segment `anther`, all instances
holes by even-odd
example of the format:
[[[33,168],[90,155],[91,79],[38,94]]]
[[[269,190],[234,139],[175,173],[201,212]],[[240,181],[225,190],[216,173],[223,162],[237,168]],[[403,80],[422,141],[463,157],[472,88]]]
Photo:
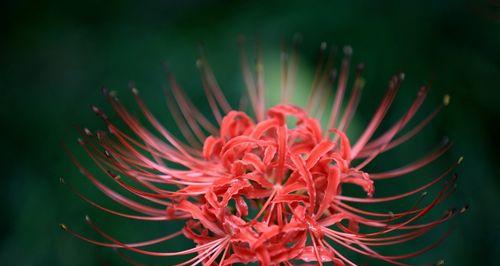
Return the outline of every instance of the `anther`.
[[[324,40],[322,43],[321,41],[320,48],[321,50],[325,50],[327,48],[327,44]]]
[[[447,94],[443,96],[443,104],[444,106],[448,106],[450,102],[451,98],[449,94]]]
[[[457,164],[461,164],[464,158],[462,155],[459,159],[458,158]]]
[[[62,230],[67,231],[68,229],[68,228],[65,224],[61,223],[60,222],[59,226]]]
[[[346,56],[351,56],[353,51],[352,47],[350,46],[344,46],[343,51]]]
[[[61,177],[60,176],[59,181],[61,184],[65,184],[65,181],[63,177]]]
[[[108,96],[109,94],[109,89],[107,87],[103,86],[102,88],[101,86],[101,91],[104,96]]]
[[[445,264],[445,261],[442,259],[436,262],[436,266],[441,266]]]
[[[201,59],[197,59],[196,61],[196,65],[199,69],[200,68],[203,66],[203,63]]]
[[[84,128],[84,131],[87,136],[92,136],[93,135],[91,131],[87,128]]]
[[[399,81],[403,81],[405,78],[405,73],[401,72],[403,73],[399,73],[398,75]]]
[[[467,205],[463,206],[460,210],[460,213],[464,213],[469,209],[469,205]]]

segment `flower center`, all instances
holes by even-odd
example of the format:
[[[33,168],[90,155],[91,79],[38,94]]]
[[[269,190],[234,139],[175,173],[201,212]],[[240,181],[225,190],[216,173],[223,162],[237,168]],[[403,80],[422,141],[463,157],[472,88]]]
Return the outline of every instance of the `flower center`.
[[[350,168],[350,147],[349,140],[343,132],[335,129],[331,132],[323,132],[320,123],[317,119],[308,117],[305,111],[292,105],[278,105],[269,110],[267,119],[256,123],[244,112],[232,111],[225,116],[222,122],[219,137],[211,136],[204,142],[203,155],[207,161],[213,163],[214,167],[223,172],[226,179],[211,190],[222,198],[225,204],[236,195],[241,195],[259,210],[254,219],[262,219],[266,221],[274,219],[288,220],[293,213],[286,214],[285,209],[300,205],[306,208],[306,213],[311,216],[321,216],[326,213],[331,204],[340,193],[342,183],[352,183],[362,186],[370,196],[373,192],[373,183],[366,173]],[[296,121],[295,125],[289,127],[286,122],[290,118]],[[243,204],[241,200],[235,200],[237,210]],[[327,188],[320,191],[316,188]],[[282,206],[279,212],[277,205]]]

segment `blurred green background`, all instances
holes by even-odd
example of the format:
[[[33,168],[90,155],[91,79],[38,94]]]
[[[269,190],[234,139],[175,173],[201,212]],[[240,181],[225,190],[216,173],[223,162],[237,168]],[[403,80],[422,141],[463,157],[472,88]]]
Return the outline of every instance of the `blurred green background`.
[[[381,159],[372,169],[390,169],[422,155],[445,135],[457,143],[451,152],[422,172],[422,178],[429,178],[461,155],[466,159],[458,171],[460,177],[457,192],[442,207],[459,207],[468,202],[472,210],[417,242],[390,250],[394,252],[416,249],[435,239],[448,228],[455,228],[451,236],[439,247],[409,262],[422,265],[444,259],[447,265],[497,265],[500,252],[500,184],[499,167],[500,106],[500,18],[498,1],[444,1],[230,1],[173,1],[153,2],[97,1],[66,2],[60,1],[3,1],[1,8],[0,72],[2,137],[2,169],[0,201],[0,265],[121,265],[126,263],[111,250],[89,245],[60,230],[57,224],[64,222],[76,230],[96,237],[84,222],[83,215],[88,214],[105,229],[124,240],[139,240],[163,234],[180,224],[145,224],[108,216],[80,200],[59,183],[59,177],[63,176],[87,195],[107,206],[115,206],[87,182],[72,165],[61,144],[66,143],[81,158],[85,158],[74,141],[79,137],[74,127],[84,125],[92,129],[104,128],[88,107],[95,103],[111,113],[99,91],[103,85],[117,91],[121,99],[137,112],[127,87],[128,80],[135,80],[144,99],[165,124],[171,122],[163,97],[162,87],[167,84],[161,63],[167,61],[184,89],[203,109],[207,109],[195,63],[198,43],[203,41],[220,83],[232,102],[236,103],[244,87],[240,73],[236,41],[238,34],[247,35],[249,51],[255,36],[260,37],[266,56],[266,80],[271,87],[278,85],[279,44],[298,32],[302,34],[299,89],[308,84],[317,58],[319,43],[325,41],[340,46],[348,44],[354,48],[353,62],[366,62],[365,76],[367,83],[355,125],[363,127],[383,93],[390,75],[404,70],[407,78],[391,112],[393,119],[402,113],[421,84],[432,83],[431,91],[420,118],[438,104],[444,94],[451,93],[451,104],[419,137]],[[423,183],[420,179],[408,177],[395,186],[388,181],[376,189],[385,196]],[[170,251],[190,247],[189,241],[177,240],[161,247]],[[382,264],[350,254],[359,264],[378,265]],[[172,262],[133,257],[146,262],[168,264]]]

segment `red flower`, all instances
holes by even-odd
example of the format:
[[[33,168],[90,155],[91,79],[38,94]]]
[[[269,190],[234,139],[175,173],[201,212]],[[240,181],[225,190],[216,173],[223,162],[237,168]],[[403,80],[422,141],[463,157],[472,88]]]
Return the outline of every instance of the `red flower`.
[[[97,107],[92,108],[106,123],[109,134],[101,131],[94,133],[85,129],[79,142],[94,162],[123,189],[137,197],[129,198],[109,187],[90,172],[71,154],[72,159],[81,171],[96,187],[113,200],[137,213],[131,214],[115,211],[97,204],[73,189],[81,198],[100,209],[118,216],[147,221],[185,220],[185,225],[181,232],[140,243],[124,243],[105,233],[87,218],[88,224],[104,237],[105,242],[89,239],[61,225],[66,230],[86,241],[102,246],[124,249],[151,256],[172,256],[194,254],[193,258],[181,264],[226,265],[255,262],[265,265],[291,264],[295,261],[356,265],[341,250],[348,250],[397,265],[405,265],[404,260],[422,254],[442,240],[415,252],[396,255],[385,255],[377,251],[378,246],[398,245],[417,238],[456,215],[454,210],[430,222],[419,221],[434,207],[450,195],[457,179],[448,177],[460,160],[424,185],[389,197],[375,197],[378,180],[400,177],[422,168],[445,153],[451,145],[448,141],[424,157],[399,168],[381,173],[368,173],[363,169],[380,154],[396,147],[416,135],[450,100],[446,95],[443,104],[414,127],[401,134],[424,101],[428,87],[422,87],[406,113],[386,131],[374,138],[375,133],[389,109],[404,78],[403,73],[392,77],[387,92],[360,137],[354,142],[345,135],[359,102],[363,85],[362,66],[358,67],[350,96],[342,112],[350,61],[350,48],[346,48],[336,84],[336,93],[331,102],[329,92],[335,81],[332,57],[321,56],[307,105],[303,108],[291,105],[297,59],[295,50],[289,58],[285,53],[282,59],[281,103],[268,109],[266,105],[262,63],[258,57],[255,73],[249,67],[242,48],[241,61],[252,117],[246,109],[234,110],[223,95],[206,60],[202,57],[198,62],[206,95],[215,119],[215,124],[192,103],[169,74],[172,95],[167,95],[168,105],[183,137],[175,136],[160,124],[139,97],[136,88],[132,86],[133,93],[146,119],[157,132],[150,131],[122,105],[112,92],[104,91],[111,105],[133,134],[121,130]],[[197,244],[193,249],[174,252],[158,252],[143,248],[165,241],[182,234]],[[361,206],[395,201],[422,193],[417,203],[398,213],[387,211],[377,212]],[[431,202],[420,206],[426,188],[444,182],[440,191]],[[364,190],[366,197],[354,197],[343,194],[342,186],[347,183],[356,185]],[[325,51],[326,45],[322,44],[321,53]]]

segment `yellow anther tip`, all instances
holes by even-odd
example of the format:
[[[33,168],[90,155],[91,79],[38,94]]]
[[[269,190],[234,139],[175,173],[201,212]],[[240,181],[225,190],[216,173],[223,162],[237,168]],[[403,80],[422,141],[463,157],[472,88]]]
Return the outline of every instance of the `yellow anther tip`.
[[[444,106],[448,106],[450,102],[451,98],[449,94],[446,94],[445,96],[444,94],[443,101]]]

